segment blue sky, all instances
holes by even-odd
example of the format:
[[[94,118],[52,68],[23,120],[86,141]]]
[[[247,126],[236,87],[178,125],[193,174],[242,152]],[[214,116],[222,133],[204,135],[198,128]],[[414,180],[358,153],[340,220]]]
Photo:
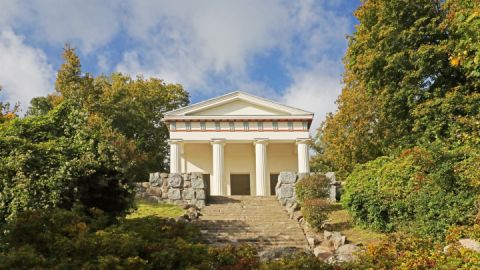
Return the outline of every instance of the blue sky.
[[[336,110],[334,102],[341,90],[342,58],[348,45],[345,36],[353,32],[356,21],[352,14],[361,2],[352,0],[319,1],[243,0],[176,1],[154,0],[99,1],[93,0],[0,0],[0,84],[3,88],[0,100],[14,102],[19,101],[24,109],[31,98],[52,92],[56,71],[62,63],[61,54],[64,44],[68,42],[77,48],[85,72],[97,74],[119,71],[133,76],[142,74],[146,77],[154,76],[169,82],[181,84],[190,92],[192,103],[235,90],[241,90],[315,112],[315,128],[324,118],[326,113]]]

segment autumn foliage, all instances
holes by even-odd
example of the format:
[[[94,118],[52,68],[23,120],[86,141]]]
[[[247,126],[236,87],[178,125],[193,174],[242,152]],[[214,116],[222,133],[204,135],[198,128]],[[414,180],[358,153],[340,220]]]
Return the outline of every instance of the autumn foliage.
[[[443,240],[449,227],[460,225],[471,225],[478,221],[479,180],[480,120],[480,0],[449,0],[445,1],[425,0],[406,1],[402,0],[365,0],[355,14],[359,22],[353,35],[349,37],[349,46],[345,57],[344,88],[337,101],[338,111],[330,115],[319,129],[316,144],[317,155],[313,158],[313,167],[321,171],[333,170],[346,182],[343,202],[358,223],[370,228],[386,232],[405,231],[439,240]]]

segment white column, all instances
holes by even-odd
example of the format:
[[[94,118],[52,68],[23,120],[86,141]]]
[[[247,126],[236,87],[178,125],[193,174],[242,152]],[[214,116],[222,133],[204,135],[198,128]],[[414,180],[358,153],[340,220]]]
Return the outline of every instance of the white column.
[[[308,173],[310,172],[309,161],[309,146],[311,139],[297,139],[296,142],[297,146],[298,162],[298,172],[301,173]]]
[[[182,144],[182,140],[176,139],[169,139],[168,142],[170,146],[170,173],[181,173],[181,162]]]
[[[268,184],[267,155],[267,149],[268,139],[255,139],[254,144],[255,144],[256,178],[256,196],[265,196],[269,194],[268,188]]]
[[[224,149],[225,139],[213,139],[211,143],[212,145],[213,159],[213,163],[212,182],[211,180],[212,185],[210,189],[211,191],[211,195],[224,195],[223,191],[224,173],[225,169],[224,168]]]

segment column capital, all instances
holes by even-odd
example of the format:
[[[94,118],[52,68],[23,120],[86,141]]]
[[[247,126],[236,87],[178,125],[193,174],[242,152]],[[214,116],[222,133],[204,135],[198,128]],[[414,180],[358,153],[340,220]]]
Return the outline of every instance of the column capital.
[[[312,139],[310,138],[298,138],[295,140],[296,144],[310,144],[312,141]]]
[[[254,139],[253,143],[256,144],[266,144],[264,145],[268,144],[269,140],[270,139],[264,138],[254,138]]]
[[[167,140],[168,144],[172,145],[170,144],[178,144],[183,143],[183,139],[169,139]]]
[[[224,145],[226,142],[226,140],[222,138],[215,138],[211,139],[210,143],[213,145],[214,144],[220,144]]]

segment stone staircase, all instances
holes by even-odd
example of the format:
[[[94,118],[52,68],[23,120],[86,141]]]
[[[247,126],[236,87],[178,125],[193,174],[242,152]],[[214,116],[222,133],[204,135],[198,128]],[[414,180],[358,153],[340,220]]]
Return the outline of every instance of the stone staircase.
[[[213,196],[209,198],[209,204],[201,210],[201,214],[198,224],[204,237],[209,243],[214,245],[231,244],[249,244],[254,246],[261,250],[266,250],[271,248],[286,247],[308,249],[308,245],[302,230],[298,223],[288,218],[287,213],[274,196],[263,197],[247,196],[231,196],[227,197],[217,196]]]

